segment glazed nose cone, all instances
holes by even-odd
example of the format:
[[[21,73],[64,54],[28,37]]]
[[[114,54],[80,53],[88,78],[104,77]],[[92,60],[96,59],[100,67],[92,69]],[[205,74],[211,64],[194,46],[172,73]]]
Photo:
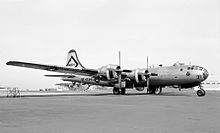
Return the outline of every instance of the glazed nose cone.
[[[204,68],[203,75],[204,80],[206,80],[208,78],[209,74],[207,70],[205,69]]]

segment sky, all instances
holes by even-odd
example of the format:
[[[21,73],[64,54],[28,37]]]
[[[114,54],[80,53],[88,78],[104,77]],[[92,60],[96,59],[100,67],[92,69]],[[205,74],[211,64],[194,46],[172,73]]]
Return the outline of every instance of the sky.
[[[0,0],[0,86],[9,86],[18,87],[21,89],[41,89],[54,87],[54,84],[62,82],[59,78],[52,78],[44,77],[45,74],[58,74],[50,72],[32,69],[11,66],[7,66],[6,62],[13,60],[44,64],[52,64],[61,66],[65,66],[68,50],[75,49],[81,62],[86,67],[95,69],[110,64],[118,64],[118,51],[121,51],[122,61],[122,67],[126,69],[144,68],[147,64],[146,61],[148,56],[150,65],[158,66],[160,64],[166,66],[171,65],[178,61],[187,64],[193,64],[205,67],[210,73],[209,80],[220,80],[220,25],[220,0],[138,0],[64,0],[60,1],[54,0]]]

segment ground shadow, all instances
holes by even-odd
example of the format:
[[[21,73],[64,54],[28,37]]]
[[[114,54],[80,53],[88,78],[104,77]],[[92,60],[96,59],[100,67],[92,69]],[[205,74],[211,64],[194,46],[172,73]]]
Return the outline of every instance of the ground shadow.
[[[46,95],[48,94],[40,95],[22,95],[18,97],[54,97],[67,96],[65,97],[70,96],[145,96],[143,95],[150,96],[193,96],[189,94],[180,93],[172,92],[163,92],[162,94],[158,95],[149,94],[145,93],[128,93],[124,95],[114,95],[110,92],[108,93],[91,93],[93,94],[89,93],[89,94],[84,93],[76,94],[77,93],[73,94],[50,94]]]

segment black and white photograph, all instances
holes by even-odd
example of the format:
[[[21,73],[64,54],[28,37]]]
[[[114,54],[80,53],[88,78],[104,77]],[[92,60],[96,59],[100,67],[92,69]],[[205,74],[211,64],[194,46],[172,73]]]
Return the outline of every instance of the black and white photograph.
[[[0,133],[134,133],[219,133],[220,129],[220,11],[220,0],[62,0],[0,0],[0,105]]]

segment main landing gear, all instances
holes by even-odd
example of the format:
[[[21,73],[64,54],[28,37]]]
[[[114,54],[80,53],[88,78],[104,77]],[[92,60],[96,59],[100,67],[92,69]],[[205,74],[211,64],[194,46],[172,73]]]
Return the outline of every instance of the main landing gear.
[[[126,89],[124,88],[118,89],[120,88],[114,87],[113,90],[113,94],[116,95],[120,95],[118,94],[125,95],[126,91]]]
[[[147,94],[151,94],[160,95],[162,91],[162,87],[151,87],[148,89],[147,87]]]
[[[205,91],[201,85],[199,85],[199,87],[200,89],[196,91],[198,92],[196,92],[198,96],[205,96],[206,92]]]

